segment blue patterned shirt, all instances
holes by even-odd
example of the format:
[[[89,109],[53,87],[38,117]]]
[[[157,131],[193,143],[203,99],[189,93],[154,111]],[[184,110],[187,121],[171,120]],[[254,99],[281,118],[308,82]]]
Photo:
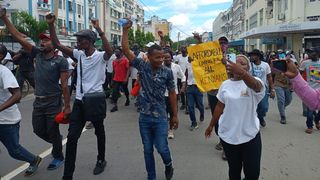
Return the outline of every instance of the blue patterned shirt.
[[[159,69],[155,71],[152,68],[150,63],[146,62],[140,58],[135,58],[131,63],[132,66],[136,68],[139,72],[139,77],[141,88],[139,97],[140,107],[141,108],[140,113],[151,116],[156,117],[166,117],[165,92],[167,88],[170,91],[175,90],[174,77],[171,69],[164,66]]]

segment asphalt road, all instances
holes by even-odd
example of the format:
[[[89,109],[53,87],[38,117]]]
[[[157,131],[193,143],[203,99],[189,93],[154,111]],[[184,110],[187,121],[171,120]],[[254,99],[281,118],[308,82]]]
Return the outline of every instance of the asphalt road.
[[[287,109],[287,124],[283,125],[279,123],[279,116],[275,100],[270,99],[270,106],[267,118],[267,127],[261,130],[263,146],[262,151],[261,174],[260,179],[269,180],[320,180],[320,174],[319,158],[320,150],[320,131],[314,130],[314,134],[307,134],[304,132],[305,128],[305,119],[302,115],[302,109],[300,100],[295,96],[293,101]],[[143,149],[138,128],[138,114],[132,104],[128,107],[123,106],[124,102],[124,97],[119,101],[119,111],[114,113],[110,113],[111,105],[108,104],[108,109],[107,118],[105,122],[107,138],[107,158],[108,164],[105,171],[101,175],[95,176],[91,173],[95,165],[97,152],[96,147],[96,139],[94,133],[94,129],[88,130],[83,133],[78,143],[78,151],[76,165],[76,169],[74,175],[75,180],[101,179],[116,180],[139,180],[146,179],[146,173],[144,165],[143,153]],[[227,173],[228,169],[227,163],[221,159],[221,152],[214,149],[214,145],[218,142],[217,136],[207,140],[204,137],[204,131],[211,117],[209,109],[205,111],[205,122],[201,124],[199,129],[192,132],[188,130],[190,123],[189,117],[181,111],[179,112],[180,126],[175,135],[175,139],[169,141],[172,154],[174,161],[175,173],[173,179],[180,180],[224,180],[228,179]],[[28,95],[19,105],[23,118],[20,131],[20,142],[33,153],[40,154],[50,148],[50,145],[39,138],[32,132],[31,117],[33,97]],[[46,168],[51,160],[50,155],[43,159],[37,172],[33,177],[25,178],[22,172],[12,179],[18,180],[22,179],[49,180],[61,179],[63,172],[63,167],[53,171],[47,171]],[[13,171],[24,163],[10,158],[4,146],[0,142],[0,174],[2,177]],[[163,164],[159,156],[155,151],[157,171],[157,179],[165,179]],[[67,125],[61,125],[60,129],[65,139],[67,133]]]

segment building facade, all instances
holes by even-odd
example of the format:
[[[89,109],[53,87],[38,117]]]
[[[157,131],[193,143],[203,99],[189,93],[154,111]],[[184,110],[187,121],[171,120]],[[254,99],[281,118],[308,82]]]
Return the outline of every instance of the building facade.
[[[252,49],[257,48],[264,51],[281,49],[286,50],[293,50],[296,55],[300,55],[306,48],[310,48],[312,46],[320,46],[320,1],[318,0],[263,0],[246,0],[245,21],[245,32],[240,36],[245,39],[245,49],[250,52]]]
[[[155,41],[160,41],[160,38],[158,34],[158,31],[162,31],[164,35],[169,35],[170,37],[170,32],[172,24],[165,19],[161,19],[157,16],[152,16],[150,20],[146,21],[143,25],[145,33],[149,32],[153,34],[155,38]]]

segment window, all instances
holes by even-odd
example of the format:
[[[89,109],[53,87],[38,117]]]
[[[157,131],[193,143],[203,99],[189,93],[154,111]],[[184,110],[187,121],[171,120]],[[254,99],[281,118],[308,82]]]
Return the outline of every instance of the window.
[[[68,1],[68,9],[69,11],[73,11],[73,3],[70,1]]]
[[[65,9],[66,1],[67,0],[63,0],[63,6],[62,4],[63,9]]]
[[[257,22],[257,16],[258,18],[257,13],[254,14],[254,15],[250,17],[249,22],[250,23],[249,26],[250,29],[257,27],[258,23]]]
[[[60,9],[62,9],[62,0],[59,0],[58,7]]]
[[[81,31],[82,27],[82,24],[80,23],[78,23],[78,31]]]
[[[245,30],[248,31],[249,30],[248,28],[249,26],[248,25],[248,21],[247,19],[245,24],[246,26]]]
[[[39,15],[39,21],[45,21],[45,16],[43,15]]]
[[[73,31],[72,21],[69,21],[69,31]]]
[[[60,29],[63,25],[63,20],[62,19],[58,19],[58,28]]]
[[[81,5],[79,3],[77,6],[77,14],[79,15],[83,14],[81,12]]]
[[[259,11],[260,19],[260,26],[263,26],[263,8]]]

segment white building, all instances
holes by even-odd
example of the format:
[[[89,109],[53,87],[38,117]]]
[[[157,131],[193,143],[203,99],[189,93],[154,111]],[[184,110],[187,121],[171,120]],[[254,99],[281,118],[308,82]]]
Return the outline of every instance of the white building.
[[[248,52],[255,48],[265,51],[269,50],[286,49],[292,50],[297,54],[303,52],[305,48],[309,48],[312,46],[320,46],[320,0],[246,0],[246,7],[245,14],[246,18],[245,23],[245,32],[240,36],[246,39],[245,44],[245,48]]]
[[[158,34],[158,31],[162,31],[164,35],[170,35],[170,32],[172,24],[165,19],[161,19],[157,16],[152,16],[150,20],[146,21],[143,25],[145,34],[146,33],[149,32],[153,34],[155,38],[155,40],[159,42],[160,40],[160,38]]]
[[[232,7],[229,8],[229,9],[223,12],[219,13],[219,14],[215,19],[212,25],[213,40],[216,40],[223,36],[227,37],[230,41],[232,38]]]

